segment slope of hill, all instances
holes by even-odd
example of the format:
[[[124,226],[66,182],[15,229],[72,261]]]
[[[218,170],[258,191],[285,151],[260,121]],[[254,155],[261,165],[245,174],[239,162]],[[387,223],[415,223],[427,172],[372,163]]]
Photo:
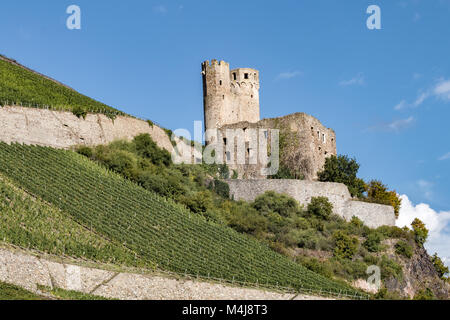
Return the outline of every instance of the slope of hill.
[[[193,214],[182,206],[158,196],[107,170],[73,152],[33,146],[11,145],[0,143],[1,172],[30,193],[45,200],[69,215],[77,222],[94,232],[121,243],[127,248],[133,251],[150,266],[156,263],[157,268],[182,274],[197,275],[202,278],[215,278],[271,286],[281,286],[293,288],[297,290],[311,290],[318,293],[345,294],[355,297],[365,296],[348,286],[331,280],[308,270],[271,250],[257,241],[223,226],[207,221],[203,217]]]
[[[118,115],[125,115],[124,113],[79,93],[72,89],[58,82],[23,66],[12,60],[0,55],[0,106],[5,105],[18,105],[26,107],[43,108],[49,108],[59,110],[71,111],[80,116],[84,115],[87,112],[98,113],[102,113],[111,117]]]
[[[131,266],[138,266],[142,265],[133,252],[123,246],[120,242],[116,242],[96,234],[73,221],[70,216],[49,204],[34,198],[17,187],[1,173],[0,176],[0,210],[1,214],[0,225],[0,240],[22,248],[30,248],[47,253],[61,256],[65,255],[76,258],[83,258],[99,262]]]

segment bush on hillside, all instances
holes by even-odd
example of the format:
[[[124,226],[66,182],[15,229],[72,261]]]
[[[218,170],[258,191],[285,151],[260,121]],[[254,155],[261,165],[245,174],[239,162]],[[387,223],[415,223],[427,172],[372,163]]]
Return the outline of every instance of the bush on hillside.
[[[313,197],[310,203],[307,208],[307,211],[309,215],[325,220],[328,220],[332,214],[333,206],[326,197]]]
[[[335,243],[334,254],[335,257],[345,259],[352,259],[358,249],[359,243],[358,239],[349,235],[345,232],[340,230],[334,233],[333,238]]]
[[[397,217],[398,217],[401,205],[401,200],[395,191],[388,191],[387,186],[380,181],[376,180],[371,180],[367,186],[367,196],[370,201],[382,204],[390,205],[394,207],[394,211]]]
[[[449,268],[445,266],[445,265],[441,259],[440,256],[439,258],[436,252],[432,257],[432,262],[440,278],[445,279],[445,275],[449,273]]]
[[[376,252],[380,251],[381,248],[382,234],[378,232],[374,231],[368,234],[366,239],[363,245],[369,252]]]
[[[286,195],[277,193],[272,191],[268,191],[262,195],[258,196],[254,201],[252,205],[254,208],[263,214],[266,215],[272,212],[276,213],[283,217],[287,217],[300,214],[301,212],[300,206],[296,200]]]
[[[405,240],[401,240],[395,244],[395,252],[399,255],[406,256],[404,257],[411,258],[412,256],[414,251],[412,246],[406,241]]]

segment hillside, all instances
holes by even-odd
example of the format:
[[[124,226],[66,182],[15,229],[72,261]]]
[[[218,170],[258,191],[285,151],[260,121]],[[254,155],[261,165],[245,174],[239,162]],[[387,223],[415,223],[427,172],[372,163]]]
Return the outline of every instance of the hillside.
[[[70,111],[79,116],[84,116],[86,112],[101,113],[113,118],[117,115],[124,115],[124,113],[111,107],[79,93],[72,89],[58,82],[23,66],[12,60],[0,55],[0,106],[7,105],[18,105],[28,107],[41,108]]]
[[[169,200],[160,197],[72,152],[34,146],[10,145],[0,143],[1,172],[28,192],[55,206],[84,227],[113,241],[119,242],[132,251],[150,268],[156,264],[159,269],[184,274],[198,275],[201,279],[218,278],[225,280],[270,286],[279,286],[293,288],[300,291],[307,290],[318,293],[345,294],[355,297],[361,297],[360,293],[349,287],[314,273],[276,253],[252,238],[239,234],[231,229],[206,220]],[[37,245],[30,242],[29,247]]]

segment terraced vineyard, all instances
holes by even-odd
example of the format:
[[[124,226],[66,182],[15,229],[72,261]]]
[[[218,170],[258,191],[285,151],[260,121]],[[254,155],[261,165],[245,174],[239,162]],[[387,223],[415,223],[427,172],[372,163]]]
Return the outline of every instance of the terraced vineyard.
[[[111,117],[118,115],[124,115],[124,113],[79,93],[55,81],[49,79],[44,76],[18,65],[4,57],[0,56],[0,106],[5,105],[17,105],[27,107],[42,108],[69,111],[82,115],[84,112],[101,113]]]
[[[42,147],[0,143],[0,171],[32,194],[39,197],[71,215],[76,221],[90,229],[124,245],[146,261],[156,263],[158,269],[184,274],[196,275],[202,278],[218,278],[230,281],[237,281],[262,285],[288,287],[301,291],[347,295],[357,298],[366,297],[352,288],[316,274],[280,255],[255,240],[222,226],[207,221],[175,203],[158,196],[72,152]]]

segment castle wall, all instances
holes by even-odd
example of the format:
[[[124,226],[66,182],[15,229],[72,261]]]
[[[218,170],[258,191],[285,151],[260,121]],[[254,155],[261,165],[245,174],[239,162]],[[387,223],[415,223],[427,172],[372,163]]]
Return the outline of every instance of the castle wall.
[[[264,179],[262,180],[226,180],[230,187],[230,196],[236,200],[254,201],[258,196],[270,191],[289,195],[306,207],[310,202],[312,197],[327,197],[333,205],[333,212],[338,215],[349,221],[355,216],[362,220],[368,227],[375,228],[384,225],[395,226],[395,214],[392,206],[369,203],[352,200],[352,199],[347,187],[343,184],[337,183],[319,182],[299,180],[274,180]]]
[[[284,117],[268,119],[264,119],[256,123],[243,122],[226,125],[219,129],[220,135],[226,138],[227,129],[247,129],[267,130],[268,144],[271,145],[271,129],[279,129],[280,163],[284,166],[301,175],[306,180],[316,180],[318,172],[322,170],[325,163],[326,158],[337,154],[336,143],[336,136],[334,131],[324,126],[319,120],[312,116],[302,113],[296,113]],[[235,162],[232,158],[228,164],[231,170],[236,170],[239,178],[252,179],[263,179],[267,177],[261,174],[261,170],[267,166],[259,160],[255,165],[248,161],[244,164]],[[256,141],[256,146],[251,147],[250,137],[246,136],[246,149],[250,148],[257,154],[259,154],[259,141]],[[240,147],[237,142],[235,142],[236,147]],[[226,143],[232,142],[229,138]],[[260,151],[268,153],[265,149]],[[223,158],[226,159],[225,153]],[[226,148],[224,145],[224,153]]]
[[[13,106],[15,107],[0,107],[0,140],[9,143],[14,142],[46,146],[62,149],[67,149],[76,145],[91,145],[106,144],[118,139],[125,139],[130,140],[136,136],[143,133],[148,133],[159,146],[171,152],[173,147],[165,131],[156,125],[151,126],[145,121],[129,117],[122,116],[118,116],[114,121],[102,114],[88,114],[85,119],[77,117],[70,112],[64,112],[41,109],[28,108]]]

